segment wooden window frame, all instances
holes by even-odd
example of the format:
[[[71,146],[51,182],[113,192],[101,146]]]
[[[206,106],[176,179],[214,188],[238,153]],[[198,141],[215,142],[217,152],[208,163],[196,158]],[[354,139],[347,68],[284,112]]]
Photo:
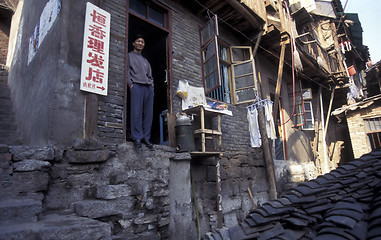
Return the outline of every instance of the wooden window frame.
[[[291,93],[288,94],[289,105],[290,109],[290,114],[292,114],[291,119],[293,129],[294,128],[298,128],[303,126],[306,122],[305,112],[304,103],[302,92],[302,88],[301,81],[297,78],[295,85],[298,84],[299,87],[298,90],[295,87],[295,106],[298,106],[299,106],[298,110],[302,110],[300,112],[296,113],[296,107],[294,110],[293,95],[293,90],[291,87]],[[300,123],[295,120],[295,118],[299,118],[297,117],[302,118]],[[300,98],[300,103],[297,103],[297,98]],[[290,84],[289,82],[288,86],[292,85],[292,83]],[[289,86],[288,89],[290,89]]]
[[[305,123],[302,127],[303,130],[314,130],[314,124],[315,124],[313,111],[312,96],[312,89],[310,88],[305,88],[303,89],[302,90],[302,94],[304,110],[305,118]],[[312,122],[312,127],[308,128],[307,126],[309,121]],[[306,110],[306,104],[309,104],[310,106],[310,110]],[[311,113],[311,118],[308,118],[306,113],[309,112]],[[307,94],[308,92],[308,96]]]
[[[372,151],[377,149],[381,147],[381,116],[376,116],[374,117],[363,119],[364,121],[365,130],[368,137],[368,141],[372,150]]]
[[[237,105],[247,103],[252,103],[257,95],[256,77],[255,72],[256,72],[255,68],[255,64],[252,51],[252,47],[250,46],[230,46],[230,50],[232,74],[232,100],[233,104]],[[251,68],[252,72],[244,73],[246,74],[236,75],[235,72],[235,67],[236,67],[244,64],[251,64]],[[253,98],[241,101],[239,100],[238,93],[240,91],[248,90],[249,89],[253,89],[254,94]],[[252,76],[252,84],[249,85],[249,84],[243,87],[237,88],[237,84],[238,78],[245,77],[247,76]],[[248,50],[249,55],[248,56],[244,56],[245,59],[240,60],[234,58],[233,50],[234,50],[237,49]]]

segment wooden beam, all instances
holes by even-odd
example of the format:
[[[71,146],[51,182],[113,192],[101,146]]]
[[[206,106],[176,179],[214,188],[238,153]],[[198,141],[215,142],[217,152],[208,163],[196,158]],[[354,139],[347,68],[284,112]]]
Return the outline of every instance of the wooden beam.
[[[274,114],[274,120],[278,119],[277,118],[279,102],[280,93],[281,89],[282,79],[283,70],[284,62],[285,49],[286,45],[286,41],[284,40],[282,41],[281,42],[281,51],[279,61],[278,73],[276,89],[275,97],[274,102],[274,111],[273,116]]]
[[[236,0],[225,0],[225,2],[226,2],[231,6],[248,21],[253,27],[257,29],[260,28],[263,24],[264,23],[260,23],[257,18],[254,17],[241,3]]]
[[[268,175],[270,200],[273,200],[277,198],[276,178],[275,176],[274,163],[271,152],[270,143],[270,142],[267,135],[266,124],[264,109],[263,108],[259,108],[258,115],[258,123],[261,136],[263,150],[266,167],[267,177]],[[262,99],[263,94],[261,84],[256,83],[258,88],[257,92],[258,96]],[[257,83],[259,79],[260,82],[262,82],[260,78],[260,72],[261,71],[257,70],[254,72],[258,72],[258,79],[255,74],[255,80]]]
[[[86,93],[85,104],[84,135],[84,139],[96,139],[97,137],[97,130],[98,110],[98,97],[96,94],[90,93]]]
[[[327,131],[329,123],[329,121],[331,113],[333,101],[334,97],[335,89],[334,87],[333,90],[332,89],[330,100],[328,112],[326,118],[326,123],[325,128],[324,132],[325,130],[325,135],[327,135]]]
[[[317,114],[314,126],[314,131],[315,133],[313,145],[313,155],[315,162],[316,160],[317,153],[319,138],[320,116],[321,115]],[[320,111],[320,104],[317,104],[317,108],[316,113],[319,113]],[[322,88],[320,86],[318,96],[320,96]]]

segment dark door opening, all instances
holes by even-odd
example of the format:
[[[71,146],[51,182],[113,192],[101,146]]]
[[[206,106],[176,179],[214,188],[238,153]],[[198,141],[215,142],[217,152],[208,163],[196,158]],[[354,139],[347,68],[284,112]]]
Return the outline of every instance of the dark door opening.
[[[128,34],[128,51],[133,51],[132,41],[132,37],[139,33],[145,37],[145,47],[142,54],[150,63],[154,80],[154,101],[153,120],[151,132],[151,142],[155,144],[160,144],[160,131],[162,131],[165,140],[167,137],[166,126],[159,124],[166,122],[160,120],[163,112],[168,109],[167,102],[168,102],[166,77],[167,63],[167,39],[169,33],[131,14],[129,15]],[[130,135],[130,102],[128,99],[127,108],[127,114],[126,118],[127,126],[127,140],[131,140]]]

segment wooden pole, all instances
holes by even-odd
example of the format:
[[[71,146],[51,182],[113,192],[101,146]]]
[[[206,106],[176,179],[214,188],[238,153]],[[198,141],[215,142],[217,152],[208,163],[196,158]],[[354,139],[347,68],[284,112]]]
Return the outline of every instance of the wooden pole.
[[[326,117],[326,123],[324,133],[325,131],[325,135],[327,134],[328,124],[329,126],[329,121],[331,113],[333,101],[334,97],[335,89],[333,86],[333,89],[331,93],[330,101],[329,106],[328,113]]]
[[[322,95],[321,90],[319,90],[320,94],[319,99],[320,97],[320,109],[321,113],[322,131],[322,136],[323,152],[324,156],[323,157],[324,161],[322,165],[322,174],[328,173],[329,172],[329,168],[327,156],[327,152],[326,137],[325,132],[324,113]],[[320,87],[319,87],[320,89],[322,88]]]
[[[267,134],[264,110],[263,108],[259,108],[258,115],[258,121],[262,142],[266,166],[267,175],[268,175],[269,184],[270,200],[273,200],[277,198],[276,180],[275,175],[274,164],[271,153],[270,145]]]
[[[273,116],[274,114],[274,120],[278,119],[277,118],[279,102],[280,92],[281,91],[282,77],[283,72],[284,58],[285,53],[286,41],[284,40],[282,41],[281,42],[281,50],[279,62],[278,73],[276,89],[275,97],[274,102],[274,111]]]
[[[222,227],[222,196],[221,191],[222,193],[221,185],[220,166],[220,155],[215,157],[216,165],[216,181],[217,199],[217,226],[220,230]]]
[[[270,200],[273,200],[277,198],[276,180],[275,175],[274,164],[271,152],[270,144],[268,138],[266,128],[265,115],[263,109],[264,108],[259,108],[258,115],[258,123],[262,141],[262,144],[266,166],[266,171],[268,176],[269,184]],[[257,91],[258,97],[262,99],[262,91],[261,84],[257,84],[258,89]],[[258,81],[257,76],[255,74],[255,79],[257,83]],[[259,71],[258,74],[260,75]],[[254,66],[255,68],[255,63]]]
[[[313,146],[313,155],[315,161],[316,159],[318,146],[319,138],[320,118],[319,120],[319,114],[316,115],[316,120],[314,126],[314,130],[315,134]],[[318,113],[320,112],[320,104],[317,104],[317,109],[316,113]],[[320,86],[318,94],[319,98],[321,93],[322,88]]]

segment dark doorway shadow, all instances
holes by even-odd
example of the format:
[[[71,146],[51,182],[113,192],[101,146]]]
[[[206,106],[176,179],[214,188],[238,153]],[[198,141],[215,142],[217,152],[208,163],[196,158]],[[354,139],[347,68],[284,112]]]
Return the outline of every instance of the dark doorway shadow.
[[[153,121],[151,133],[151,141],[155,144],[160,144],[160,131],[166,131],[165,126],[160,127],[160,123],[161,113],[168,109],[167,83],[166,81],[167,59],[167,41],[168,33],[148,22],[130,14],[128,28],[128,51],[133,51],[132,41],[132,37],[138,34],[144,35],[145,41],[145,47],[142,54],[150,63],[154,80],[154,104]],[[131,140],[130,133],[130,107],[129,105],[130,101],[128,97],[126,122],[127,122],[127,141]],[[130,96],[129,91],[128,96]]]

